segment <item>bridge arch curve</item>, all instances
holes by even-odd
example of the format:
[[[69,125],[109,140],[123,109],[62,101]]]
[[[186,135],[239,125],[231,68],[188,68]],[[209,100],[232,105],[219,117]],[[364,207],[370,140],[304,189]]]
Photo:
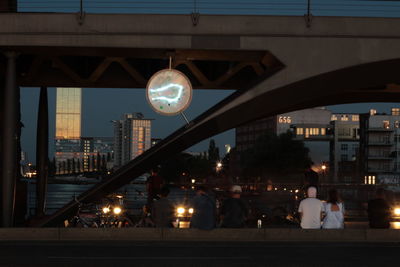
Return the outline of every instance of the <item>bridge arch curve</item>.
[[[78,197],[79,202],[90,202],[108,193],[113,192],[162,160],[167,156],[181,151],[209,137],[251,121],[265,117],[287,112],[319,106],[361,102],[393,102],[400,101],[400,76],[398,72],[400,68],[400,58],[357,65],[321,74],[298,81],[286,84],[280,87],[270,90],[251,98],[247,101],[243,101],[242,97],[247,97],[253,90],[237,91],[192,121],[190,125],[182,127],[153,147],[121,168],[111,177]],[[38,225],[56,225],[72,214],[78,202],[72,201],[63,208]]]
[[[361,64],[332,71],[320,74],[298,81],[285,83],[281,86],[264,92],[250,98],[248,96],[252,94],[251,89],[232,101],[231,105],[237,102],[239,103],[224,114],[220,114],[219,122],[222,124],[228,124],[230,117],[236,117],[235,122],[228,126],[226,130],[251,121],[265,117],[302,109],[328,105],[341,104],[371,102],[395,102],[400,101],[400,58]],[[263,83],[256,86],[258,87],[263,86],[262,84],[268,84],[268,80]],[[245,102],[240,98],[249,98]]]

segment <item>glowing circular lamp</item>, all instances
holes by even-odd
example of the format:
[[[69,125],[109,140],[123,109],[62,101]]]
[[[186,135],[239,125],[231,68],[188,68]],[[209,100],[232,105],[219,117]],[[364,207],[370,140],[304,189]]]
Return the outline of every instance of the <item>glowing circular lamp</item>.
[[[182,73],[174,69],[164,69],[154,74],[149,81],[146,88],[146,96],[148,102],[154,111],[163,115],[173,116],[183,112],[190,104],[192,97],[192,86],[188,78]]]

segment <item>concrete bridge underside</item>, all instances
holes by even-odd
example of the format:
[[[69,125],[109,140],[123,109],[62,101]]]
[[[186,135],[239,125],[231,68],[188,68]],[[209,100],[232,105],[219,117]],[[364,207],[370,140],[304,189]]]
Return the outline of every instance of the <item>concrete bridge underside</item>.
[[[162,160],[167,155],[181,151],[206,138],[244,123],[267,116],[309,107],[343,103],[366,102],[394,102],[399,100],[400,78],[400,48],[399,19],[318,17],[313,19],[312,27],[307,29],[303,17],[225,16],[201,16],[199,24],[193,27],[189,16],[145,15],[87,15],[82,26],[78,24],[74,14],[1,14],[6,20],[0,27],[0,46],[2,50],[34,54],[45,46],[44,52],[61,51],[63,57],[76,56],[75,51],[95,51],[105,58],[119,56],[117,51],[128,51],[132,49],[201,51],[200,53],[235,51],[239,54],[257,51],[261,56],[254,61],[263,69],[251,66],[252,76],[237,77],[241,82],[239,90],[192,121],[190,125],[180,129],[149,150],[120,169],[111,177],[80,196],[78,201],[89,202],[99,198],[127,183]],[[55,225],[71,215],[77,206],[77,202],[72,202],[39,225]],[[232,61],[221,73],[228,72],[239,63]],[[77,82],[75,86],[86,86]],[[162,59],[169,58],[167,53]],[[18,81],[24,80],[18,76]]]

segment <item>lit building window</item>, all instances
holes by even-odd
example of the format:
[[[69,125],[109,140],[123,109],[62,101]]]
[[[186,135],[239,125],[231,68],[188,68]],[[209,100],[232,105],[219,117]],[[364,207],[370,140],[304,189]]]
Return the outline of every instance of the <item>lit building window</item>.
[[[319,135],[319,128],[310,128],[310,135]]]
[[[326,135],[326,129],[325,128],[321,128],[321,135]]]
[[[400,108],[392,108],[391,113],[391,114],[395,116],[399,116],[400,114]]]
[[[304,133],[303,128],[296,128],[296,135],[303,135]]]
[[[359,121],[359,115],[352,115],[352,121]]]
[[[336,121],[337,120],[337,116],[336,115],[332,115],[331,118],[332,121]]]
[[[371,116],[376,115],[377,111],[376,109],[370,109],[370,114]]]
[[[341,117],[341,121],[348,121],[349,117],[348,119],[348,115],[342,115]]]
[[[386,120],[384,121],[383,122],[383,128],[385,129],[389,129],[390,127],[390,122]]]

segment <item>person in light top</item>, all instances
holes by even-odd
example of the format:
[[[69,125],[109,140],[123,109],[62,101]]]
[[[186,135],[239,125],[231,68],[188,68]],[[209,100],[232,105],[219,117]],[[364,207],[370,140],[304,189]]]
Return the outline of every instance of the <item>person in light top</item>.
[[[345,211],[343,202],[341,202],[337,190],[333,189],[330,189],[328,195],[328,199],[326,203],[324,205],[324,210],[325,216],[323,222],[322,228],[325,229],[343,229],[344,227],[344,213]]]
[[[323,209],[323,202],[317,198],[317,189],[314,187],[309,187],[307,191],[307,198],[301,201],[299,207],[298,211],[300,215],[301,221],[301,227],[304,229],[321,229],[321,216]]]

